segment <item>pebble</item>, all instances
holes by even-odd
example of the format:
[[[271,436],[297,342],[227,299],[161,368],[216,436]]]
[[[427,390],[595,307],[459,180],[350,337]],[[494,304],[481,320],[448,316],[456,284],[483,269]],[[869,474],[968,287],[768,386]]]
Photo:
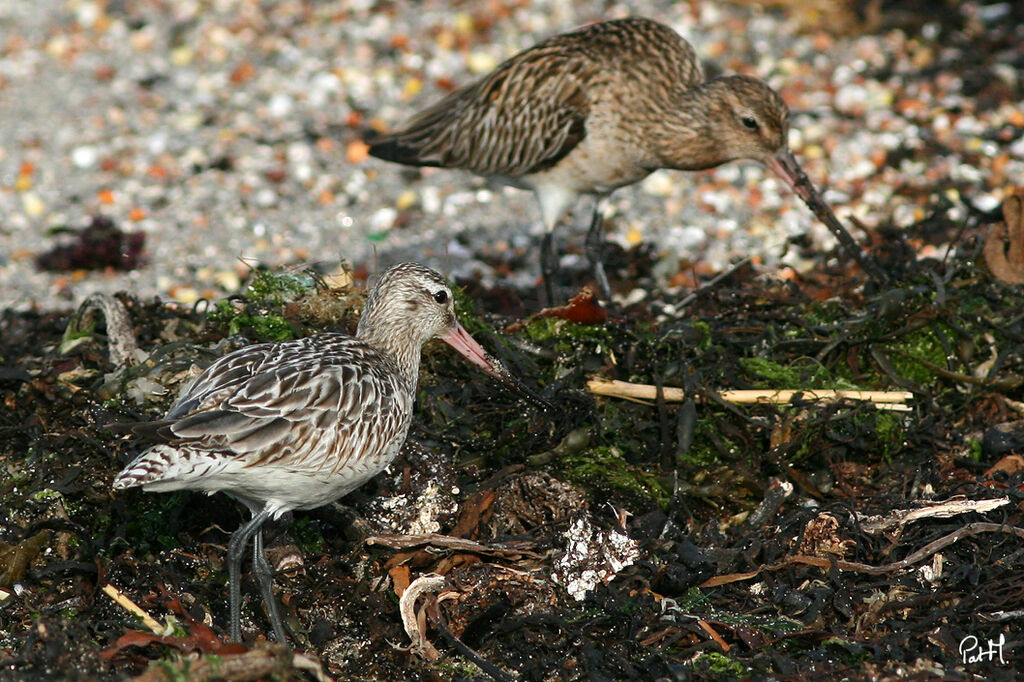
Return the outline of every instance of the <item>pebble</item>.
[[[84,169],[90,168],[96,164],[99,156],[97,150],[91,146],[80,146],[72,149],[72,161],[77,168]]]
[[[681,226],[670,229],[667,236],[666,243],[672,250],[681,253],[688,253],[703,246],[707,241],[707,236],[703,229],[695,226]]]
[[[25,214],[30,217],[40,217],[46,210],[46,205],[34,192],[24,192],[21,197],[22,205]]]
[[[417,200],[417,194],[412,190],[407,190],[400,194],[396,201],[396,208],[400,211],[404,210],[414,205]]]
[[[382,232],[390,229],[397,217],[397,210],[390,207],[385,207],[377,210],[372,216],[370,220],[371,229],[375,232]]]
[[[651,196],[666,197],[670,196],[673,191],[674,180],[668,171],[656,171],[643,180],[640,184],[643,191]]]
[[[466,65],[470,73],[478,76],[488,73],[498,66],[499,60],[493,55],[487,52],[475,51],[466,56]]]
[[[972,197],[972,202],[976,208],[987,213],[995,210],[1001,205],[1002,201],[1001,199],[992,194],[986,193],[981,193]]]

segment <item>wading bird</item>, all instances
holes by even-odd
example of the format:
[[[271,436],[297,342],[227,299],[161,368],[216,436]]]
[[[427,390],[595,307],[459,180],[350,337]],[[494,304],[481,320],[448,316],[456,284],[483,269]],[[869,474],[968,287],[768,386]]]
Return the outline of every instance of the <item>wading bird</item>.
[[[535,192],[545,229],[539,258],[549,300],[552,304],[552,278],[558,267],[551,240],[554,227],[583,194],[596,197],[585,249],[604,297],[611,298],[602,260],[603,236],[601,226],[604,201],[614,189],[638,182],[657,169],[704,170],[743,158],[758,161],[772,169],[835,234],[873,279],[884,277],[844,228],[799,166],[788,146],[789,109],[779,95],[764,82],[744,75],[725,75],[708,80],[692,46],[671,28],[649,19],[636,17],[597,23],[549,39],[508,59],[485,77],[456,91],[419,113],[397,131],[368,140],[370,155],[400,164],[463,169]]]
[[[262,525],[291,510],[315,508],[340,498],[381,472],[398,455],[411,423],[422,345],[438,337],[478,366],[520,394],[542,404],[477,343],[456,320],[452,291],[439,274],[416,263],[403,263],[384,271],[368,297],[354,337],[333,332],[291,341],[247,346],[216,360],[189,385],[161,421],[135,425],[133,432],[159,441],[137,456],[112,482],[115,490],[139,486],[148,491],[196,490],[208,493],[223,492],[244,504],[253,516],[231,536],[227,550],[230,585],[231,639],[240,641],[240,565],[247,543],[253,538],[253,565],[277,640],[285,637],[272,586],[272,570],[263,553]]]

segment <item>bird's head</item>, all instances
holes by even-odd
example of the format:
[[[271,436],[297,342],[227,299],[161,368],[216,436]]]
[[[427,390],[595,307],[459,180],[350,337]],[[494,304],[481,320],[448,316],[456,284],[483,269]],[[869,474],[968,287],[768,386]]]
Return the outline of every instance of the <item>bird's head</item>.
[[[766,163],[781,152],[788,151],[789,109],[779,94],[762,81],[748,76],[733,75],[719,78],[711,83],[713,90],[717,94],[714,121],[716,141],[721,145],[721,152],[731,160],[748,159]]]

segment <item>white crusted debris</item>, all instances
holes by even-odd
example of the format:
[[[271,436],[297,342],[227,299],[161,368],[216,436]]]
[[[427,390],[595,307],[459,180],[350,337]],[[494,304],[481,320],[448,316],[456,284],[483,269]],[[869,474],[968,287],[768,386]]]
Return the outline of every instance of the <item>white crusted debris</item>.
[[[618,572],[634,563],[640,554],[637,543],[624,532],[618,529],[603,531],[594,528],[589,513],[580,513],[566,532],[567,545],[564,554],[554,562],[553,579],[561,585],[578,601],[582,601],[591,590],[601,583],[607,584]]]

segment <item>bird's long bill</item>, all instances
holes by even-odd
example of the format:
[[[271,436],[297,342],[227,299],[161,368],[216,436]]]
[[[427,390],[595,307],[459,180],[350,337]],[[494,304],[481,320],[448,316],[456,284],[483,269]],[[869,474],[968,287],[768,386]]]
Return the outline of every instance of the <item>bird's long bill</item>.
[[[789,149],[783,149],[765,163],[775,174],[779,176],[794,193],[801,198],[818,219],[832,231],[842,245],[871,277],[884,279],[877,266],[862,250],[858,244],[836,217],[832,210],[809,179]]]
[[[846,232],[845,228],[840,224],[831,209],[811,182],[789,149],[783,149],[773,157],[769,159],[766,165],[782,179],[790,189],[802,199],[820,220],[835,232],[839,231]]]
[[[445,334],[441,338],[471,362],[481,368],[509,389],[521,397],[544,409],[551,409],[552,405],[535,394],[513,376],[503,364],[484,350],[462,325],[456,322],[454,326]]]

